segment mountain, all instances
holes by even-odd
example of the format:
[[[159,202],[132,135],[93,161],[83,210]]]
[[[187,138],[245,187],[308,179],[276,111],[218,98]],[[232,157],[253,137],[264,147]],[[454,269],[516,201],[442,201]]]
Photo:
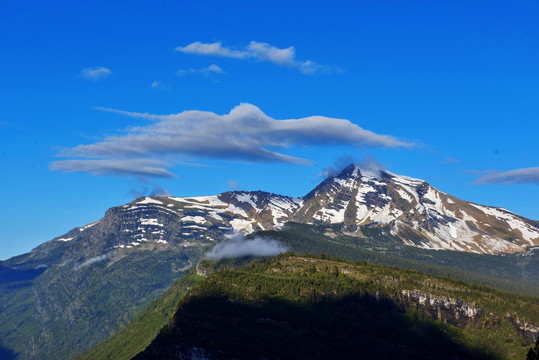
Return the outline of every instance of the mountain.
[[[167,197],[147,197],[113,210],[119,216],[130,219],[130,223],[122,222],[123,237],[110,246],[120,247],[139,246],[143,243],[160,243],[165,244],[183,239],[185,247],[189,245],[189,241],[205,239],[211,242],[232,232],[250,233],[257,230],[281,229],[285,223],[290,221],[307,224],[340,223],[347,225],[348,232],[360,237],[364,236],[360,226],[378,227],[383,226],[388,227],[391,234],[401,239],[404,244],[429,249],[441,249],[490,254],[524,252],[527,248],[539,245],[539,222],[530,220],[502,208],[479,205],[461,200],[436,189],[424,181],[394,174],[387,171],[376,173],[361,170],[357,165],[350,165],[337,175],[329,177],[304,197],[296,198],[259,191],[250,192],[242,191],[226,192],[219,195],[187,198]],[[167,227],[160,222],[162,217],[166,218]]]
[[[234,191],[211,196],[180,198],[176,197],[146,197],[138,199],[129,204],[110,209],[100,221],[73,230],[33,250],[31,254],[51,253],[64,248],[90,261],[100,261],[90,256],[98,257],[113,251],[107,257],[122,256],[116,250],[133,248],[148,249],[179,246],[207,246],[224,237],[237,233],[250,233],[257,230],[271,230],[280,229],[289,221],[308,224],[341,223],[347,225],[348,233],[363,237],[360,227],[389,227],[391,234],[401,239],[404,244],[429,249],[443,249],[490,254],[524,252],[527,248],[539,245],[539,222],[527,219],[502,208],[479,205],[461,200],[436,189],[424,181],[394,174],[387,171],[376,173],[361,170],[358,165],[350,165],[337,175],[329,177],[304,197],[300,198],[278,195],[261,191]],[[85,246],[65,246],[69,242]]]
[[[373,226],[388,225],[392,234],[398,236],[405,244],[430,249],[445,249],[469,252],[491,254],[521,252],[527,248],[539,245],[539,222],[527,219],[502,208],[480,205],[461,200],[436,189],[424,181],[383,171],[376,173],[362,171],[357,165],[350,165],[339,174],[328,178],[303,198],[303,204],[293,216],[294,221],[305,223],[345,223],[354,226],[359,237],[362,231],[357,231],[357,226],[366,225]]]
[[[109,209],[103,218],[95,222],[72,230],[35,248],[31,252],[0,262],[0,346],[14,352],[17,358],[55,359],[58,353],[69,359],[82,353],[124,326],[198,262],[204,252],[218,242],[239,233],[251,234],[257,231],[283,230],[292,222],[316,226],[338,226],[329,230],[340,244],[326,236],[321,242],[326,248],[343,250],[364,245],[374,251],[387,251],[389,243],[400,254],[415,249],[445,249],[458,250],[439,254],[453,259],[448,253],[508,254],[515,253],[524,254],[517,259],[523,266],[508,267],[506,280],[527,279],[536,257],[532,247],[539,245],[539,224],[503,209],[468,203],[434,189],[424,181],[384,172],[374,174],[361,170],[357,165],[350,165],[339,174],[329,177],[306,196],[297,198],[262,192],[233,191],[211,196],[182,198],[168,196],[142,197],[128,204]],[[514,258],[495,258],[505,266]]]
[[[361,170],[357,165],[350,165],[337,175],[329,177],[303,198],[296,198],[259,191],[250,192],[242,191],[228,192],[212,196],[186,198],[168,197],[147,197],[111,211],[130,222],[122,221],[122,238],[115,238],[113,247],[133,247],[148,244],[176,242],[181,238],[187,247],[190,241],[204,239],[211,242],[231,232],[250,233],[257,230],[281,229],[288,221],[308,224],[341,223],[347,225],[348,232],[362,238],[361,226],[387,226],[391,234],[401,239],[404,244],[429,249],[441,249],[490,254],[524,252],[527,248],[539,245],[539,222],[530,220],[502,208],[479,205],[461,200],[436,189],[424,181],[394,174],[387,171],[376,173]],[[106,217],[103,221],[115,221]],[[68,234],[63,237],[71,238],[72,234]],[[166,227],[161,221],[165,217]]]

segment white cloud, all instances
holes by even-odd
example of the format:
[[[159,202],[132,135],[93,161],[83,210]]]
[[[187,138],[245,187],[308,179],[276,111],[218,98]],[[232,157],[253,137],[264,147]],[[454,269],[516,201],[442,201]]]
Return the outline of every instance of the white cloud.
[[[111,70],[105,67],[86,67],[88,68],[83,68],[79,74],[79,76],[86,79],[95,81],[103,79],[111,75],[112,74]]]
[[[173,88],[172,87],[170,83],[166,83],[159,80],[155,80],[157,81],[153,81],[151,85],[151,88],[156,90],[169,91]]]
[[[165,169],[168,164],[162,161],[154,159],[139,158],[109,159],[96,160],[92,159],[80,159],[55,161],[50,164],[49,169],[67,172],[86,172],[95,175],[109,175],[135,177],[143,177],[148,176],[152,177],[169,178],[176,176]]]
[[[253,59],[261,61],[271,62],[280,66],[286,66],[296,68],[304,74],[313,74],[321,70],[329,72],[340,72],[340,70],[335,68],[327,67],[317,64],[311,60],[301,61],[297,60],[295,54],[295,48],[291,46],[287,48],[278,48],[267,43],[261,42],[251,41],[248,45],[240,49],[234,49],[223,47],[221,42],[211,43],[207,43],[195,42],[183,47],[177,47],[176,50],[185,53],[212,56],[217,56],[240,59]]]
[[[245,52],[230,49],[222,47],[221,42],[211,43],[207,43],[195,42],[183,47],[177,47],[175,51],[180,51],[186,53],[196,54],[203,55],[210,55],[227,57],[238,58],[245,58],[246,56]]]
[[[122,135],[110,136],[98,142],[63,150],[59,155],[64,157],[76,159],[56,161],[51,164],[52,170],[89,172],[98,175],[113,175],[167,177],[173,176],[166,168],[181,161],[196,159],[214,159],[259,162],[278,162],[302,165],[311,164],[310,160],[287,155],[278,151],[293,146],[311,146],[350,145],[358,147],[380,147],[393,148],[414,146],[389,135],[380,135],[364,129],[348,120],[317,116],[294,119],[276,120],[266,115],[258,107],[245,103],[237,106],[227,114],[223,115],[202,111],[185,111],[177,114],[163,115],[130,112],[103,108],[97,109],[152,121],[149,125],[124,130]]]
[[[534,167],[530,168],[524,168],[511,170],[503,172],[492,172],[488,174],[483,176],[475,181],[475,183],[480,184],[539,184],[539,167]]]
[[[213,64],[209,66],[204,70],[206,71],[216,73],[223,73],[223,70],[218,66],[214,64]]]
[[[75,271],[80,270],[80,269],[90,265],[97,262],[103,261],[107,259],[107,254],[103,255],[102,255],[92,258],[91,258],[80,264],[76,264],[74,267],[74,269]]]
[[[241,236],[232,239],[224,240],[213,248],[206,254],[206,258],[213,260],[219,260],[225,258],[232,258],[246,256],[274,256],[287,251],[287,247],[276,240],[271,239],[257,238],[249,240]]]
[[[177,76],[182,76],[194,74],[201,74],[207,77],[211,75],[212,74],[223,74],[224,72],[220,67],[214,64],[210,65],[210,66],[198,69],[181,69],[177,71]]]

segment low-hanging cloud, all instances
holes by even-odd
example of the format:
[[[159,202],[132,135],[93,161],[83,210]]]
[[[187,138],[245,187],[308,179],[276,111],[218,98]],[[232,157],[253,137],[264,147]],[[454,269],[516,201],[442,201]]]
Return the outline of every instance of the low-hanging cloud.
[[[379,176],[381,172],[385,170],[385,166],[379,162],[373,157],[369,155],[362,156],[364,157],[360,159],[356,157],[350,155],[346,155],[336,159],[333,164],[323,169],[319,175],[320,177],[325,178],[339,174],[344,168],[351,164],[355,164],[358,165],[362,173],[374,174],[375,176]]]
[[[223,46],[221,42],[209,43],[203,43],[197,41],[182,47],[177,47],[175,50],[180,52],[192,54],[211,56],[216,56],[239,59],[253,59],[273,63],[279,66],[285,66],[298,69],[302,74],[313,74],[322,70],[328,72],[340,72],[340,70],[333,67],[322,66],[310,60],[302,61],[296,59],[295,50],[293,46],[286,48],[278,48],[267,43],[252,41],[246,46],[239,49],[235,49]]]
[[[485,175],[481,177],[474,182],[477,184],[539,184],[539,167],[532,167],[530,168],[525,168],[510,170],[503,172],[492,172]]]
[[[145,196],[170,196],[170,193],[164,188],[156,182],[151,179],[139,178],[137,184],[130,184],[130,189],[126,196],[130,198],[137,198]]]
[[[175,176],[166,169],[186,160],[207,159],[260,162],[276,162],[303,165],[312,164],[309,159],[291,156],[278,151],[293,146],[315,146],[348,145],[359,147],[384,147],[388,148],[411,147],[415,145],[388,135],[381,135],[364,129],[348,120],[319,116],[313,116],[296,119],[277,120],[268,116],[254,105],[242,103],[223,116],[210,112],[193,110],[169,115],[158,115],[123,111],[105,108],[97,108],[100,110],[148,120],[151,124],[124,130],[122,135],[110,136],[101,141],[92,144],[82,145],[60,151],[59,156],[72,159],[51,162],[50,169],[68,172],[86,172],[97,175],[141,176],[168,178]]]
[[[81,269],[82,268],[89,266],[94,263],[106,260],[108,257],[108,255],[106,254],[91,258],[80,264],[76,264],[74,267],[75,272],[76,271]]]
[[[277,240],[257,237],[253,239],[247,239],[243,236],[239,236],[231,239],[224,240],[213,248],[206,254],[206,258],[212,260],[220,260],[224,258],[233,258],[245,256],[274,256],[280,253],[286,252],[288,248]]]

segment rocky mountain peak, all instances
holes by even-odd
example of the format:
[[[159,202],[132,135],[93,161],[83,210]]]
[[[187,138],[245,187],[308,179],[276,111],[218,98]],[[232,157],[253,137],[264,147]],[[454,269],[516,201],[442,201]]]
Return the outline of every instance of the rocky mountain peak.
[[[526,251],[527,247],[539,245],[539,223],[522,217],[503,209],[466,202],[436,189],[423,180],[400,175],[384,170],[365,169],[356,164],[350,164],[339,173],[328,177],[304,197],[298,198],[274,194],[262,191],[230,191],[218,195],[184,198],[167,196],[139,198],[129,204],[111,209],[95,226],[88,226],[76,229],[48,243],[44,247],[54,249],[58,247],[69,248],[83,240],[95,245],[88,256],[109,251],[174,247],[209,246],[219,239],[237,233],[249,233],[259,230],[281,229],[288,221],[310,224],[345,224],[347,229],[357,229],[356,236],[362,236],[361,227],[384,227],[389,235],[400,238],[405,244],[430,249],[444,249],[480,253],[506,253]]]
[[[304,197],[304,204],[293,216],[294,221],[309,223],[342,223],[355,226],[380,226],[389,227],[391,234],[400,238],[405,244],[433,249],[448,249],[467,252],[486,253],[518,252],[539,244],[539,229],[537,222],[526,219],[501,208],[478,205],[461,200],[436,189],[423,180],[395,174],[388,171],[365,169],[356,164],[351,164],[335,175],[329,177]]]

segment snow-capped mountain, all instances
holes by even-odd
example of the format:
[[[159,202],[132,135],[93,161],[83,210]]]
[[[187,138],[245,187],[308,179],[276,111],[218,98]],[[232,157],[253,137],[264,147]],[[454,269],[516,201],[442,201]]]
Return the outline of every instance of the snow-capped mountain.
[[[527,219],[502,208],[479,205],[461,200],[436,189],[424,181],[383,171],[376,173],[361,170],[358,165],[350,165],[337,175],[329,177],[303,198],[296,198],[259,191],[251,192],[237,191],[202,197],[145,197],[123,206],[110,209],[104,218],[97,223],[73,231],[55,240],[64,241],[75,239],[85,231],[97,231],[103,233],[113,231],[116,235],[110,239],[110,249],[156,246],[206,246],[219,239],[237,233],[250,233],[257,230],[280,229],[288,221],[311,224],[324,223],[342,223],[347,225],[348,232],[362,237],[361,226],[385,226],[391,234],[400,238],[405,244],[430,249],[447,249],[459,251],[489,254],[523,252],[528,247],[539,245],[539,222]],[[110,224],[113,228],[106,229],[101,223]]]
[[[539,245],[539,222],[527,219],[502,208],[479,205],[461,200],[436,189],[423,180],[397,175],[387,171],[375,173],[363,171],[356,165],[350,165],[339,174],[328,178],[303,198],[303,204],[293,217],[295,221],[311,223],[321,222],[332,223],[343,223],[352,225],[387,226],[392,234],[398,236],[405,244],[432,249],[446,249],[469,252],[494,254],[526,251],[527,247]],[[357,229],[357,234],[361,237],[361,230]]]
[[[457,251],[494,254],[522,252],[521,256],[507,256],[508,262],[497,262],[503,257],[488,257],[489,264],[503,264],[505,278],[518,279],[536,278],[536,263],[527,259],[537,259],[530,247],[539,246],[539,222],[526,219],[504,209],[479,205],[461,200],[437,190],[424,181],[386,172],[371,173],[351,164],[338,175],[329,177],[304,197],[296,198],[259,191],[236,191],[201,197],[179,197],[163,196],[139,198],[128,204],[109,209],[103,218],[95,222],[72,230],[39,246],[28,253],[0,262],[0,339],[4,340],[0,347],[7,346],[27,359],[56,359],[59,353],[76,356],[117,330],[197,263],[203,254],[214,244],[224,238],[261,230],[277,230],[285,227],[287,222],[306,224],[339,224],[343,225],[305,228],[323,228],[328,248],[335,244],[357,250],[358,244],[378,244],[368,251],[387,251],[386,244],[394,244],[406,251],[399,243],[429,249],[448,249]],[[432,254],[445,256],[445,265],[451,262],[446,257],[470,260],[475,255],[453,252]],[[515,259],[520,262],[513,267],[507,265]],[[425,251],[414,249],[415,253],[425,255]]]

